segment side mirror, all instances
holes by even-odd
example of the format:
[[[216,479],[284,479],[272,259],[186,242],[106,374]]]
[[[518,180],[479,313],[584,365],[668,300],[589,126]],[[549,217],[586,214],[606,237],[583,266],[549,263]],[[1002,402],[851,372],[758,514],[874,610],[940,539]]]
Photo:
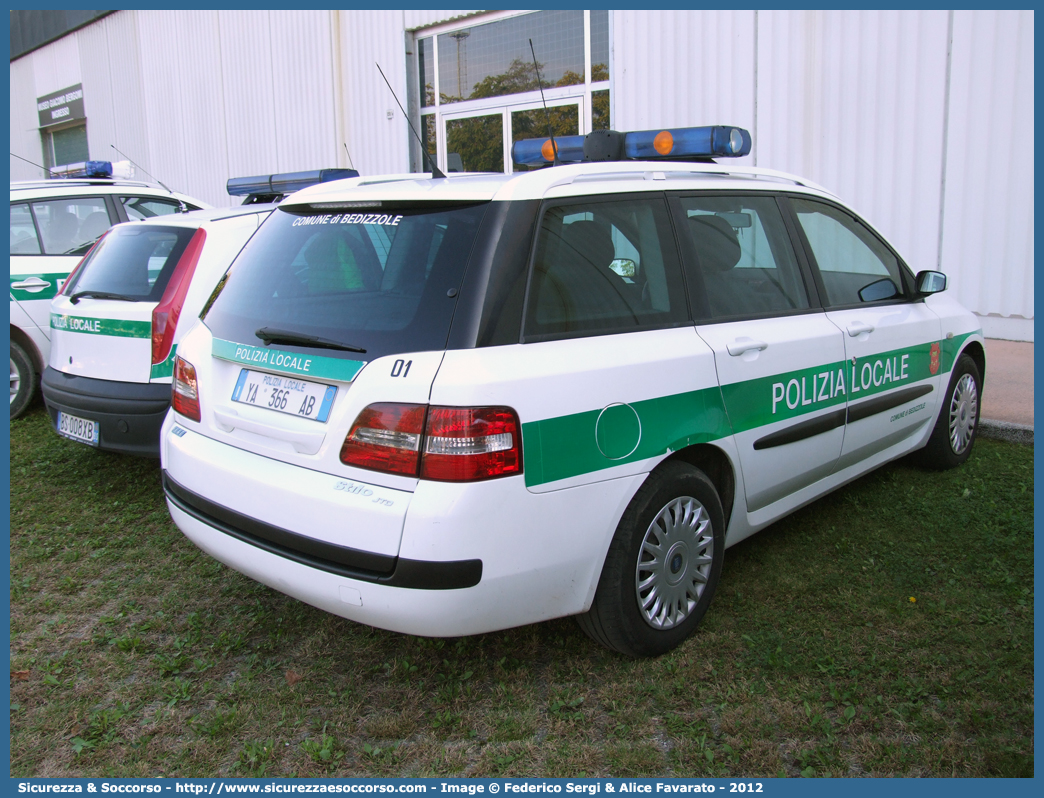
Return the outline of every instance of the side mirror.
[[[867,285],[859,290],[858,295],[862,302],[872,302],[891,298],[899,295],[898,289],[894,283],[890,278],[883,278]]]
[[[621,258],[617,258],[610,263],[609,268],[614,272],[624,278],[634,278],[636,270],[636,265],[634,261],[630,259]]]
[[[916,290],[921,296],[945,291],[947,286],[947,279],[945,274],[937,271],[921,271],[916,275],[915,282]]]

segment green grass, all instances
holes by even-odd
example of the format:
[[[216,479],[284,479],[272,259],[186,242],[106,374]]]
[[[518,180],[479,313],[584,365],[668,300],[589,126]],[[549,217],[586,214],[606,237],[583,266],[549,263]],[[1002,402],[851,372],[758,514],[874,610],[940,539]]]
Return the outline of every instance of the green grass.
[[[939,475],[900,462],[880,469],[729,550],[717,595],[700,629],[684,646],[657,660],[629,661],[597,647],[568,619],[462,639],[423,639],[376,630],[321,612],[251,581],[211,559],[182,536],[167,516],[156,463],[110,455],[56,437],[39,405],[11,425],[11,769],[14,776],[507,776],[776,775],[1027,776],[1033,773],[1033,449],[981,439],[966,466]]]

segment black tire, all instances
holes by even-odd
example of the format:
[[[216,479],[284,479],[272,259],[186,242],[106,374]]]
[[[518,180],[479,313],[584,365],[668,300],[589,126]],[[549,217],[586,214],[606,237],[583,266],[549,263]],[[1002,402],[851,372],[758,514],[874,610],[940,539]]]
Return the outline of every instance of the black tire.
[[[36,373],[30,358],[20,345],[12,341],[10,347],[11,388],[10,405],[10,417],[14,419],[21,415],[29,405],[36,391]]]
[[[956,362],[941,406],[936,424],[925,448],[921,450],[917,458],[922,466],[935,470],[946,470],[961,465],[970,456],[978,431],[982,389],[981,376],[976,362],[967,354],[962,354]]]
[[[631,657],[658,656],[676,647],[693,633],[709,606],[722,569],[725,533],[722,506],[714,485],[703,472],[685,463],[671,460],[652,472],[626,508],[609,548],[591,610],[576,618],[581,629],[598,643]],[[644,542],[666,545],[663,569],[655,568],[656,560],[649,561]],[[652,593],[662,589],[674,600],[658,603]],[[650,609],[641,607],[644,600]]]

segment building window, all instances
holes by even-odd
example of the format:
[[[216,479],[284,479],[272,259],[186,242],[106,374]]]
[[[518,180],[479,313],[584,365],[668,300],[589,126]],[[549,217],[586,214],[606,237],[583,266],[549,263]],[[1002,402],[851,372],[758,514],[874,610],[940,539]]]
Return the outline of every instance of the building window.
[[[415,40],[416,83],[414,88],[426,148],[444,171],[518,171],[510,161],[510,149],[515,140],[546,136],[549,121],[555,135],[575,135],[609,127],[609,11],[551,10],[506,17],[468,26],[447,26],[418,34]],[[419,147],[413,146],[411,169],[425,171]],[[533,39],[540,79],[538,83],[529,41]],[[541,85],[548,108],[546,116],[540,94]]]
[[[86,124],[80,124],[75,126],[58,129],[47,129],[41,130],[44,164],[48,168],[56,166],[82,162],[89,160]]]

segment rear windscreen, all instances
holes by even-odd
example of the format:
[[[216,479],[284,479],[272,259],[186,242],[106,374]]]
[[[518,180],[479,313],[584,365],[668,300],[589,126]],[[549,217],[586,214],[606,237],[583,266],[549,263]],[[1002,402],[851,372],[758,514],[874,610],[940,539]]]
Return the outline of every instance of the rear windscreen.
[[[177,263],[196,230],[190,228],[141,226],[130,225],[111,229],[74,277],[74,284],[65,290],[66,295],[87,291],[113,293],[133,300],[159,302]]]
[[[205,314],[205,323],[216,337],[254,345],[263,345],[255,331],[265,327],[323,339],[366,350],[366,361],[390,353],[444,349],[459,287],[487,203],[464,206],[413,207],[375,212],[332,212],[303,214],[281,209],[273,213],[249,242],[217,289],[217,296]]]

